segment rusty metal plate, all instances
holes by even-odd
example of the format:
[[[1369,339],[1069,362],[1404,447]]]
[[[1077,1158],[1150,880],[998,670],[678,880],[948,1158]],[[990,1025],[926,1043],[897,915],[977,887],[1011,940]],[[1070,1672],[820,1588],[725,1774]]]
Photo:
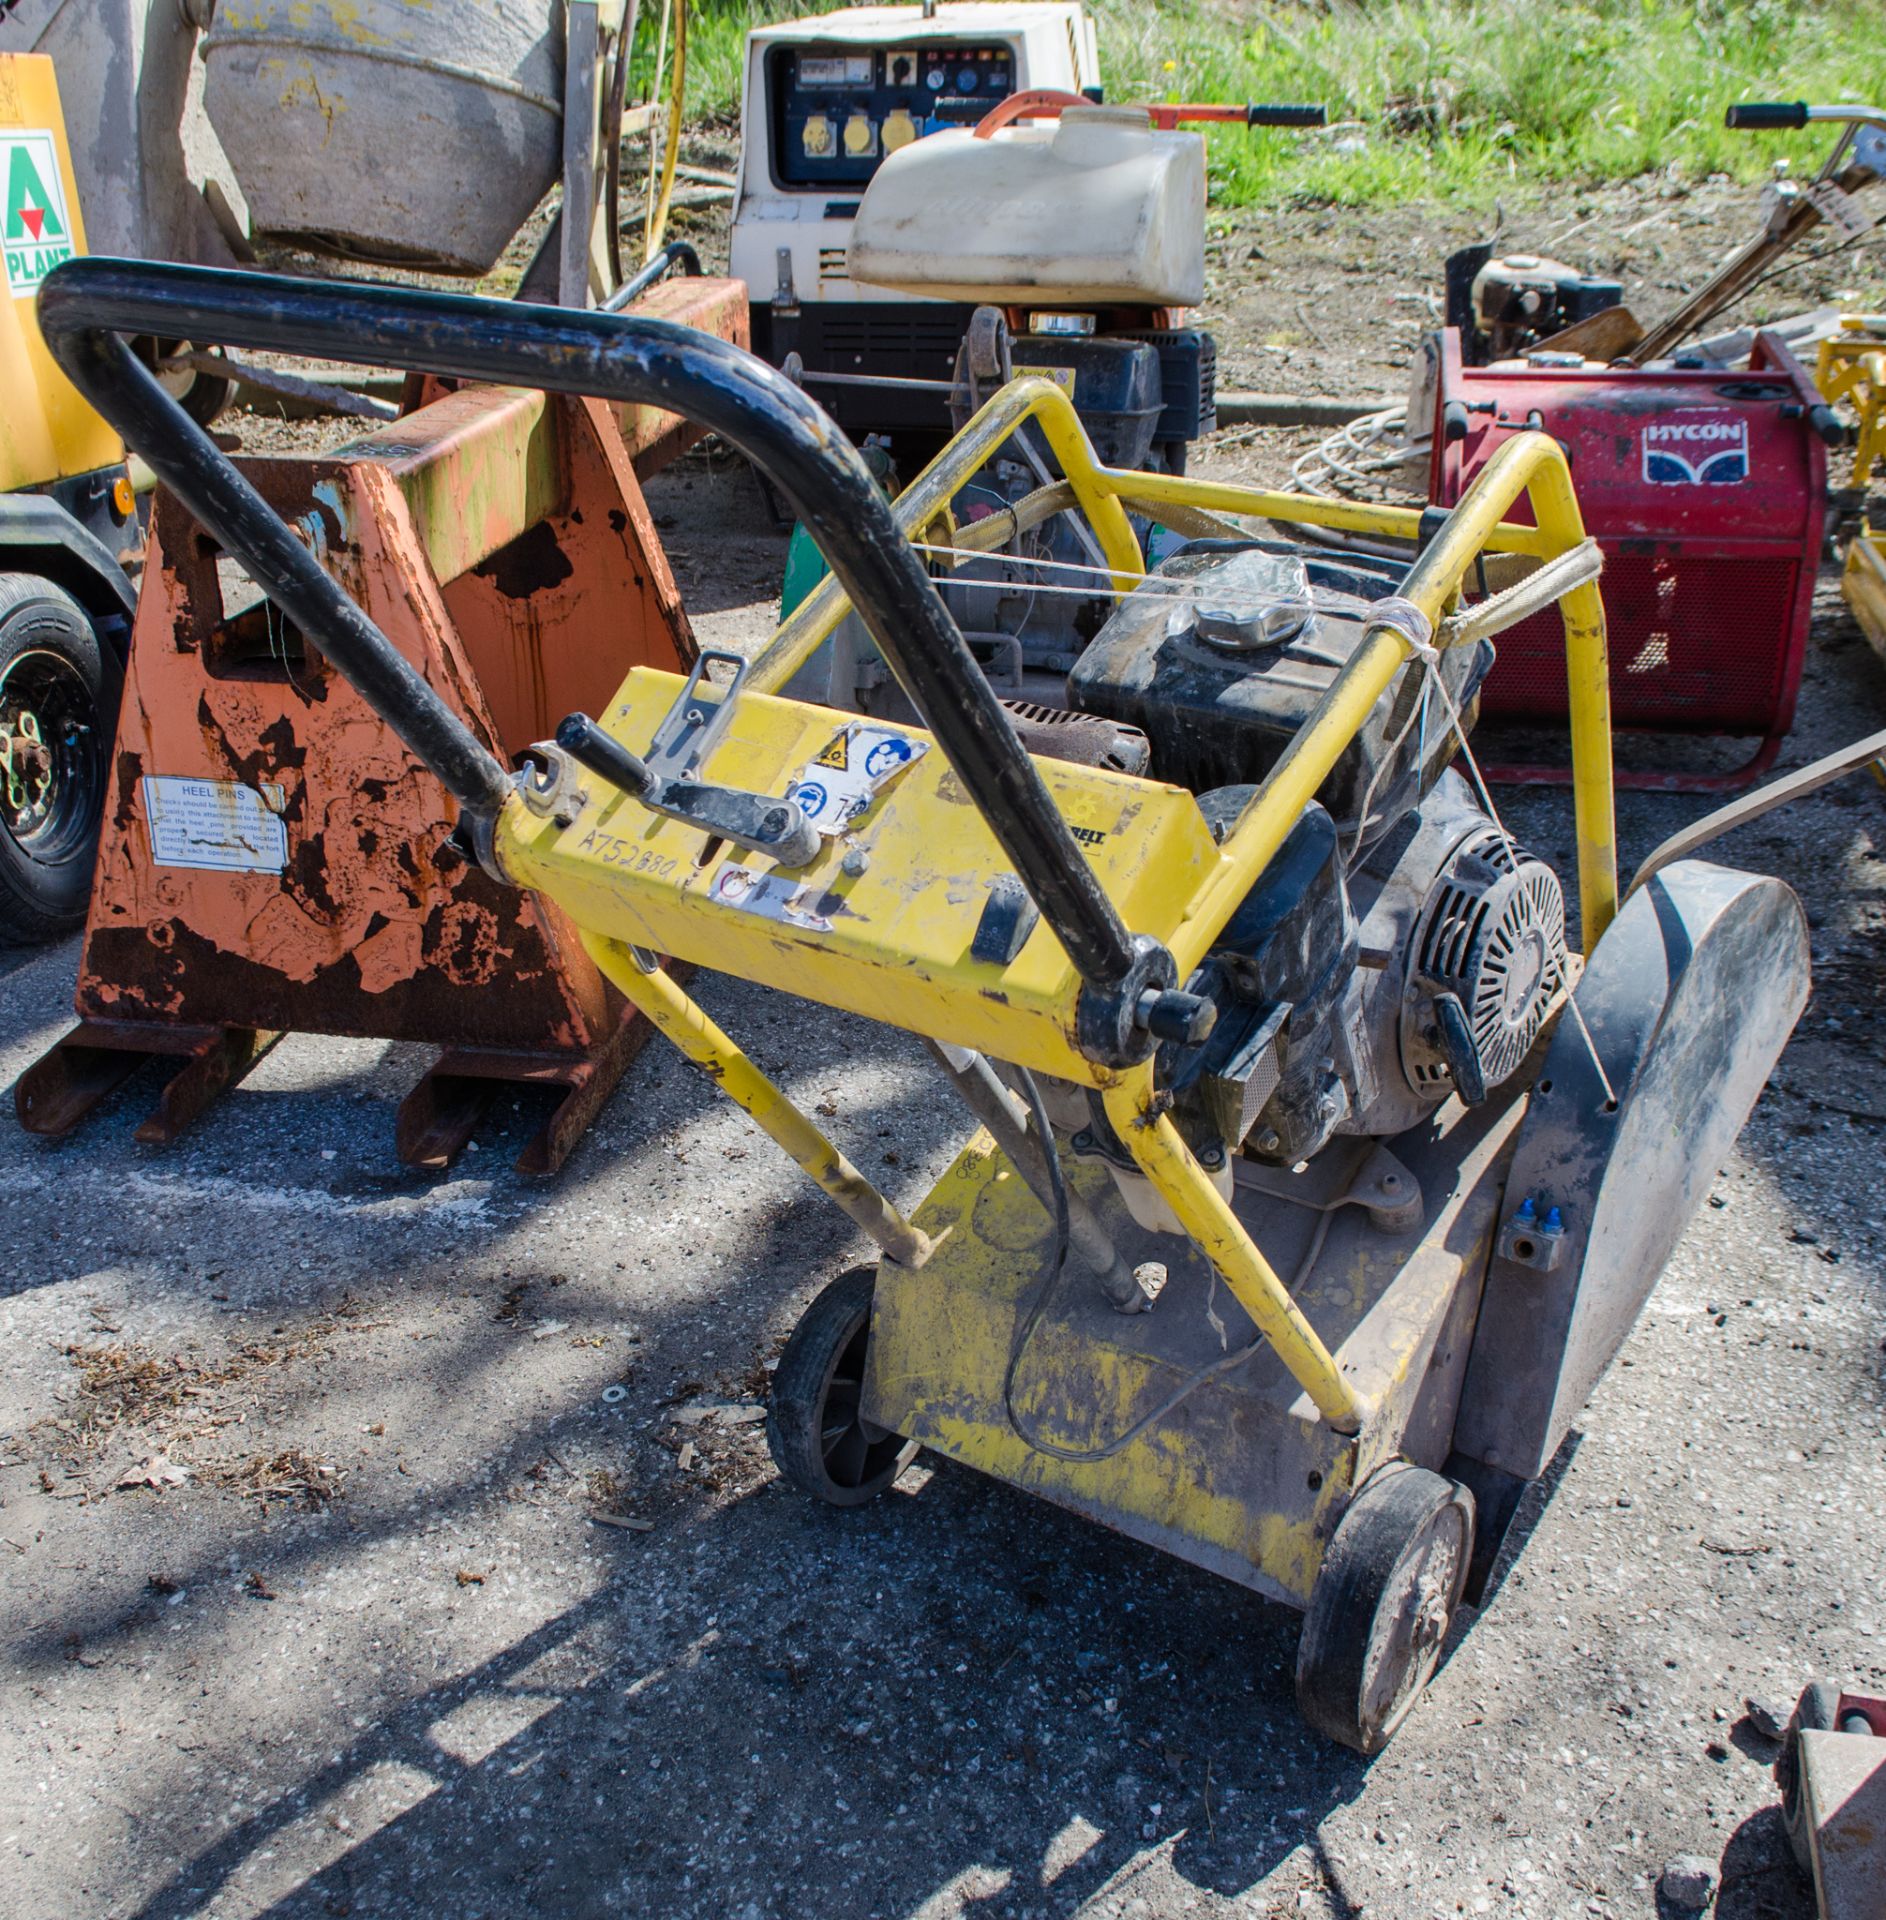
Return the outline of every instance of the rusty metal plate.
[[[495,884],[448,844],[455,812],[442,788],[360,698],[225,561],[172,498],[160,498],[132,647],[76,1003],[82,1019],[390,1037],[472,1048],[575,1055],[615,1048],[620,1009],[555,906]],[[599,705],[634,665],[685,666],[695,652],[685,615],[621,439],[601,405],[475,388],[447,396],[359,445],[321,459],[253,459],[244,468],[411,663],[506,760],[574,707]]]

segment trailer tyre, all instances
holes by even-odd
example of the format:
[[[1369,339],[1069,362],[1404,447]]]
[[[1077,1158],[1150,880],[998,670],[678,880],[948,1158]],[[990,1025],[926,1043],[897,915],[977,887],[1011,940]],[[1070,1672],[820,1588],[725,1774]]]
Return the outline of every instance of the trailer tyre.
[[[177,339],[157,339],[142,335],[132,345],[153,371],[166,393],[199,425],[208,430],[230,404],[237,386],[234,378],[200,368],[184,367],[160,370],[160,363],[192,351],[195,342]]]
[[[1835,1683],[1823,1681],[1806,1686],[1788,1725],[1774,1771],[1780,1796],[1783,1823],[1794,1858],[1804,1874],[1812,1875],[1812,1845],[1799,1767],[1799,1735],[1803,1730],[1836,1731],[1841,1690]]]
[[[28,944],[56,937],[83,925],[90,891],[114,719],[107,666],[94,630],[80,605],[60,588],[34,574],[0,573],[0,945]]]
[[[917,1443],[875,1427],[862,1417],[861,1400],[875,1278],[875,1268],[861,1265],[829,1283],[806,1309],[783,1350],[773,1383],[767,1425],[768,1448],[783,1477],[800,1492],[831,1505],[849,1507],[863,1504],[890,1487],[919,1451]]]
[[[1473,1496],[1463,1487],[1427,1469],[1397,1464],[1375,1474],[1351,1502],[1336,1531],[1314,1586],[1300,1636],[1296,1680],[1299,1708],[1310,1725],[1330,1739],[1369,1756],[1381,1751],[1406,1717],[1437,1668],[1471,1560],[1474,1529]]]

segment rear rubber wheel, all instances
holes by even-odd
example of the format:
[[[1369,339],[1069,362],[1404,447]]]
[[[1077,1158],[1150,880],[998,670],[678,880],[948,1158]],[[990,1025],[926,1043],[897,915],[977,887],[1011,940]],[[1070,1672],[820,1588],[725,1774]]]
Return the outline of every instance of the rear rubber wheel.
[[[1398,1464],[1377,1472],[1351,1502],[1338,1527],[1316,1581],[1300,1635],[1296,1681],[1299,1708],[1307,1722],[1326,1737],[1368,1756],[1381,1751],[1407,1716],[1437,1668],[1471,1560],[1474,1528],[1473,1496],[1462,1486],[1423,1468]]]
[[[83,925],[91,887],[108,758],[115,725],[104,655],[84,609],[63,590],[35,574],[0,574],[0,945],[22,945],[57,937]]]
[[[805,1311],[787,1342],[774,1377],[767,1424],[768,1447],[783,1477],[800,1492],[831,1505],[847,1507],[863,1504],[888,1488],[914,1459],[918,1444],[875,1427],[862,1417],[861,1400],[875,1278],[874,1267],[852,1268],[826,1286]]]
[[[1804,1689],[1785,1731],[1782,1752],[1775,1764],[1775,1779],[1780,1792],[1783,1824],[1794,1857],[1802,1872],[1812,1877],[1812,1842],[1799,1767],[1799,1735],[1803,1730],[1836,1731],[1841,1690],[1834,1682],[1813,1682]]]

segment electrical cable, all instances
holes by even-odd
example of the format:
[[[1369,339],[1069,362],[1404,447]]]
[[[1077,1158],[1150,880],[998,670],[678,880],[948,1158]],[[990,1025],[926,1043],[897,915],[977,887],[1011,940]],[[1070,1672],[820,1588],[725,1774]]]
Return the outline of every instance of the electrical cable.
[[[1015,1406],[1015,1382],[1022,1361],[1065,1269],[1070,1237],[1067,1185],[1042,1097],[1032,1072],[1017,1068],[1016,1075],[1029,1106],[1032,1123],[1044,1147],[1043,1156],[1051,1188],[1054,1229],[1052,1257],[1014,1340],[1003,1381],[1003,1405],[1010,1428],[1030,1449],[1071,1464],[1097,1464],[1114,1457],[1201,1388],[1241,1367],[1269,1344],[1263,1335],[1195,1372],[1144,1415],[1099,1448],[1072,1449],[1048,1440],[1026,1423]],[[1318,1212],[1308,1248],[1287,1286],[1294,1294],[1323,1251],[1334,1210]]]

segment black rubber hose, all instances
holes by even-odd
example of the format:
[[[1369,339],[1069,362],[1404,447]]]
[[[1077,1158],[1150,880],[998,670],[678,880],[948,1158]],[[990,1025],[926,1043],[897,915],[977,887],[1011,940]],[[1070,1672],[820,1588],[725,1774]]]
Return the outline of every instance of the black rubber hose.
[[[601,312],[614,313],[624,310],[669,272],[678,267],[688,276],[700,277],[703,271],[697,250],[689,242],[678,240],[668,243],[619,287],[601,306]]]
[[[488,816],[501,801],[508,775],[325,573],[207,436],[183,414],[115,336],[145,334],[429,373],[673,410],[719,433],[752,459],[796,511],[1083,979],[1104,992],[1124,982],[1136,962],[1132,942],[860,454],[816,402],[755,356],[716,337],[656,319],[547,308],[407,287],[326,282],[94,256],[67,261],[46,278],[37,298],[41,328],[55,359],[84,396],[387,720],[469,811]]]

